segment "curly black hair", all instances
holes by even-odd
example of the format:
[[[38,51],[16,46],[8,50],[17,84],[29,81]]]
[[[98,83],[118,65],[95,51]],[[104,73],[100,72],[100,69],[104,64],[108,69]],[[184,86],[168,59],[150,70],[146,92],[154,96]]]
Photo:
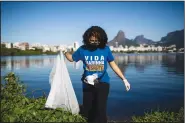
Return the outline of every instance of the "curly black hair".
[[[98,48],[102,48],[101,49],[105,48],[106,44],[107,44],[108,38],[106,33],[105,30],[98,26],[91,26],[91,27],[87,29],[83,35],[83,41],[82,41],[84,45],[88,48],[90,48],[91,47],[89,43],[89,40],[91,36],[95,36],[98,40],[100,43],[98,46]]]

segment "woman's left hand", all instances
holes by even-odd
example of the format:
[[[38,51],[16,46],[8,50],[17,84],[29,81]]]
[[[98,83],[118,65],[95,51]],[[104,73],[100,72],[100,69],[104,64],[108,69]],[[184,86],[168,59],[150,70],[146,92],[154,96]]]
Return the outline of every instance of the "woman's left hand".
[[[126,80],[128,79],[124,79],[123,81],[125,85],[127,91],[131,90],[130,89],[130,85],[128,81]]]

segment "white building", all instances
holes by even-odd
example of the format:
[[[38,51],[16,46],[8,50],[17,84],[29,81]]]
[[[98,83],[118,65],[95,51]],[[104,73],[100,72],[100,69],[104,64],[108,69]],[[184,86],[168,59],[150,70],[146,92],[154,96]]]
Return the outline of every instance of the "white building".
[[[6,48],[12,48],[12,43],[7,42],[3,42],[0,44],[4,44]]]
[[[29,43],[27,42],[22,42],[20,43],[19,44],[19,49],[24,50],[29,49]]]
[[[20,46],[20,42],[16,42],[14,43],[13,44],[13,48],[20,48],[19,44]]]
[[[146,48],[145,46],[145,51],[151,51],[153,49],[149,46],[147,46]]]
[[[79,47],[79,43],[78,42],[74,42],[73,45],[73,51],[76,51]]]
[[[58,50],[58,51],[63,50],[68,47],[66,46],[68,45],[59,45]]]
[[[128,47],[127,44],[124,48],[122,45],[118,45],[120,46],[118,47],[109,46],[111,51],[120,52],[121,51],[125,52],[130,51],[161,51],[159,52],[163,51],[163,47],[161,46],[156,47],[153,45],[144,45],[140,44],[142,45],[135,47],[136,46],[132,46]],[[175,46],[174,48],[172,48],[170,49],[176,50]]]
[[[123,50],[126,51],[128,51],[129,50],[127,45],[126,45]]]
[[[157,51],[161,52],[163,49],[161,46],[158,46],[157,49]]]
[[[73,46],[69,45],[67,47],[68,51],[71,51],[73,48]]]
[[[47,45],[43,45],[42,48],[43,52],[50,51],[52,49]]]
[[[143,45],[139,45],[141,46],[136,47],[136,51],[143,51],[144,50]]]
[[[181,48],[177,51],[181,52],[184,52],[184,48]]]
[[[35,43],[31,45],[31,47],[42,48],[42,44],[38,43]]]
[[[133,46],[131,46],[127,49],[130,51],[135,51],[137,49]]]
[[[35,50],[35,48],[33,47],[29,47],[29,50]]]
[[[52,52],[57,52],[58,50],[57,46],[51,46],[50,48]]]
[[[120,52],[124,51],[124,49],[122,45],[119,45],[118,50],[118,52]]]
[[[114,47],[113,46],[109,46],[110,50],[113,51]]]

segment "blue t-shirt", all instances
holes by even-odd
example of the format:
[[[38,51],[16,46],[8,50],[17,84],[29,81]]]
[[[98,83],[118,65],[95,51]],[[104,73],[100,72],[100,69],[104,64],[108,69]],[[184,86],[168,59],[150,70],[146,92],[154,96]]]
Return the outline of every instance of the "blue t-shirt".
[[[84,48],[84,46],[80,46],[72,55],[72,59],[76,62],[78,62],[80,59],[83,63],[83,65],[84,73],[85,77],[92,74],[97,73],[99,78],[102,76],[101,80],[99,81],[109,83],[110,79],[110,78],[107,73],[107,63],[113,61],[114,59],[114,58],[110,49],[109,46],[107,46],[103,49],[101,49],[99,48],[93,51],[87,50],[89,49]],[[83,85],[85,86],[84,83]]]

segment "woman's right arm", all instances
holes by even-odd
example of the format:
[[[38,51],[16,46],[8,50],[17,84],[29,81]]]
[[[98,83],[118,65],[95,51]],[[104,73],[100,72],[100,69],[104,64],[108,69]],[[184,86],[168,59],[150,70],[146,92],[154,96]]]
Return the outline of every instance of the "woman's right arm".
[[[66,56],[67,60],[71,61],[69,62],[75,62],[73,61],[78,62],[80,60],[81,60],[80,48],[79,48],[72,54],[68,52],[66,51],[68,51],[67,48],[63,51],[65,58]]]
[[[73,62],[74,61],[72,57],[72,56],[73,55],[68,52],[64,52],[64,54],[68,61],[69,60],[71,62]]]

